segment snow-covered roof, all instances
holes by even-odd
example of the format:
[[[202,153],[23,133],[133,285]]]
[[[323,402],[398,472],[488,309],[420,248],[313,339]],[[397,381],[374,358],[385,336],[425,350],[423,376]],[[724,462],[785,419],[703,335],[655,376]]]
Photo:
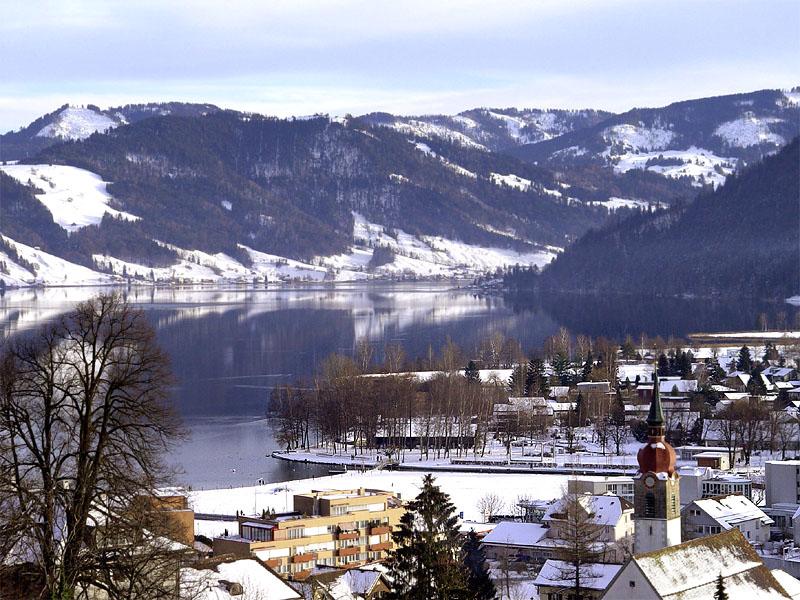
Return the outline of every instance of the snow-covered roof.
[[[325,572],[325,570],[316,573],[314,577],[318,585],[324,587],[330,597],[336,600],[354,600],[367,597],[371,594],[383,575],[380,571],[369,569],[360,569],[356,568],[343,571],[337,571]]]
[[[773,575],[792,600],[800,600],[800,581],[782,569],[772,569],[771,571]]]
[[[730,600],[763,600],[788,597],[769,569],[764,564],[754,549],[737,528],[725,532],[676,545],[652,552],[636,555],[631,560],[662,598],[673,600],[706,600],[713,597],[718,575],[722,575],[726,591]]]
[[[560,587],[567,587],[574,586],[575,572],[575,567],[564,561],[548,559],[543,566],[534,582],[537,586]],[[605,590],[611,581],[622,567],[622,565],[593,563],[588,563],[580,567],[580,575],[581,587],[596,590]]]
[[[537,523],[522,523],[510,521],[502,521],[489,533],[483,539],[483,544],[496,545],[525,546],[533,546],[543,538],[544,538],[548,529]]]
[[[769,517],[747,497],[736,494],[732,495],[699,499],[692,502],[689,506],[694,505],[716,521],[724,529],[730,529],[743,522],[759,519],[763,525],[773,524],[773,520]]]
[[[603,526],[608,525],[615,526],[619,521],[625,510],[631,510],[632,506],[629,502],[617,496],[611,494],[595,495],[585,494],[577,496],[577,500],[586,512],[592,517],[592,521],[597,525]],[[549,521],[555,519],[560,519],[559,513],[563,512],[564,500],[562,499],[549,506],[543,518],[544,521]]]
[[[654,367],[652,364],[642,363],[637,364],[619,364],[617,374],[618,380],[623,383],[627,380],[633,383],[638,375],[640,382],[652,382],[653,377]]]
[[[284,581],[277,574],[254,558],[246,558],[227,562],[222,562],[212,567],[203,569],[185,568],[181,569],[181,586],[184,594],[197,600],[238,600],[242,598],[268,598],[272,600],[300,600],[302,596]],[[242,586],[244,594],[235,594],[230,584],[237,583]]]

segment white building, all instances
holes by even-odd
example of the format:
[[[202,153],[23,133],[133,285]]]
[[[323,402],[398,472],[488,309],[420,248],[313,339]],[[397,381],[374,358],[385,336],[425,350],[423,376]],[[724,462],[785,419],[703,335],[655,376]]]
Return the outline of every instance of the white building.
[[[684,534],[684,540],[690,540],[734,529],[738,529],[751,544],[762,544],[770,540],[770,530],[773,520],[747,498],[741,495],[728,495],[730,496],[703,498],[689,503],[682,511]]]
[[[573,494],[590,494],[595,495],[610,494],[621,497],[632,504],[634,497],[634,481],[632,477],[610,476],[580,476],[568,481],[567,488],[568,493]]]
[[[767,461],[765,467],[766,505],[770,506],[777,503],[792,504],[800,504],[800,460],[790,460],[788,461]]]
[[[579,578],[583,600],[594,600],[600,598],[607,587],[622,567],[621,565],[596,563],[588,563],[576,568],[570,564],[559,560],[547,560],[540,571],[534,582],[537,587],[540,600],[562,600],[568,598],[574,594],[575,578]]]

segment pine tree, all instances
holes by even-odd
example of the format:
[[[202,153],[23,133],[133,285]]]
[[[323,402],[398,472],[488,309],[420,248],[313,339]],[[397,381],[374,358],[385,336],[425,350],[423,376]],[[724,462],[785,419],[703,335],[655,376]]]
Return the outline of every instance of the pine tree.
[[[480,383],[480,373],[476,363],[471,359],[465,369],[465,375],[469,383]]]
[[[394,585],[388,597],[393,599],[424,600],[443,600],[466,597],[467,593],[467,570],[461,559],[461,545],[455,508],[448,495],[435,485],[433,475],[424,475],[422,488],[418,496],[408,504],[406,513],[401,517],[399,527],[392,535],[397,548],[391,552],[388,563],[390,577]]]
[[[753,365],[751,357],[749,348],[745,345],[739,350],[739,356],[736,363],[736,370],[743,372],[749,372],[753,369]]]
[[[495,598],[496,594],[494,583],[490,577],[485,554],[478,537],[474,530],[470,530],[463,548],[464,560],[464,564],[467,570],[467,587],[469,591],[469,597],[478,600],[491,600]]]
[[[658,363],[657,367],[658,371],[658,375],[664,377],[670,375],[670,366],[669,361],[666,355],[663,352],[658,358]]]
[[[729,600],[729,597],[725,589],[725,584],[723,578],[720,572],[717,578],[716,583],[716,589],[714,595],[714,600]]]
[[[552,362],[553,371],[557,378],[558,377],[560,385],[569,385],[572,378],[570,372],[571,363],[568,355],[562,351],[558,351],[554,356]]]

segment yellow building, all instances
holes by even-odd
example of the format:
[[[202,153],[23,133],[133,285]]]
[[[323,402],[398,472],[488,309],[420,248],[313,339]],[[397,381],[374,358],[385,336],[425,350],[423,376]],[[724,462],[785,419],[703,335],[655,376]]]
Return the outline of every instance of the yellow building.
[[[270,515],[266,518],[239,516],[238,521],[238,535],[219,537],[213,540],[214,554],[233,554],[237,556],[256,556],[283,576],[303,580],[317,563],[332,566],[350,566],[384,559],[388,550],[392,547],[391,533],[405,511],[398,495],[389,492],[361,489],[354,490],[318,491],[294,495],[294,512]]]

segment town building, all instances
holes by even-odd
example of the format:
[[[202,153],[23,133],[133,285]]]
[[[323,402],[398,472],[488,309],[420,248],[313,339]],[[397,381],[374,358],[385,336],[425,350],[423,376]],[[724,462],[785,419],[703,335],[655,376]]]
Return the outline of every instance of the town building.
[[[800,504],[800,460],[789,460],[787,461],[766,461],[765,467],[766,505],[771,506],[777,503],[783,503]]]
[[[321,491],[294,495],[294,512],[262,516],[238,516],[238,534],[214,538],[213,543],[214,555],[231,554],[242,557],[255,556],[282,575],[297,579],[304,579],[316,564],[335,566],[350,566],[383,559],[393,545],[391,534],[405,511],[398,495],[389,492],[362,488],[357,490]]]
[[[639,469],[634,478],[635,533],[634,540],[634,551],[638,553],[654,551],[680,543],[681,539],[680,498],[679,475],[676,469],[676,452],[665,438],[664,418],[660,400],[660,384],[657,371],[654,378],[652,399],[647,419],[648,439],[637,455]]]
[[[716,496],[725,496],[735,494],[741,495],[752,501],[752,495],[753,483],[751,479],[738,475],[733,475],[717,474],[701,482],[702,496],[704,498]]]
[[[567,484],[567,492],[571,494],[590,494],[595,495],[610,494],[621,497],[632,504],[634,499],[634,481],[632,477],[598,476],[580,476],[569,480]]]
[[[358,567],[343,569],[327,567],[316,568],[310,576],[301,584],[305,597],[310,600],[376,600],[385,596],[390,590],[390,583],[382,571],[373,564],[362,568]]]
[[[716,590],[718,576],[722,576],[723,586],[729,598],[745,598],[749,600],[768,600],[792,598],[773,572],[764,563],[751,545],[736,528],[726,532],[636,555],[629,559],[607,587],[603,598],[609,600],[669,600],[712,599]],[[780,574],[780,578],[788,585],[794,585],[788,575]]]
[[[564,514],[564,498],[540,507],[544,511],[538,523],[522,523],[510,521],[502,521],[481,540],[488,560],[528,564],[543,564],[546,560],[556,558],[562,548],[569,544],[569,527]],[[603,562],[621,563],[632,547],[633,533],[633,505],[622,498],[608,494],[602,495],[568,495],[569,500],[576,500],[582,511],[587,523],[597,528],[596,549]]]
[[[181,598],[190,598],[194,600],[242,600],[251,598],[256,599],[285,600],[302,600],[303,596],[294,589],[263,562],[254,557],[244,558],[227,556],[203,560],[181,569]]]
[[[586,563],[577,568],[566,562],[558,560],[547,560],[533,583],[537,586],[538,595],[540,600],[563,600],[574,596],[576,577],[580,583],[581,599],[586,600],[596,600],[600,598],[606,588],[622,567],[618,564]]]
[[[698,499],[688,504],[682,511],[684,540],[690,540],[726,531],[734,528],[739,530],[751,544],[763,544],[770,540],[770,528],[774,521],[750,500],[742,495],[729,495]]]

